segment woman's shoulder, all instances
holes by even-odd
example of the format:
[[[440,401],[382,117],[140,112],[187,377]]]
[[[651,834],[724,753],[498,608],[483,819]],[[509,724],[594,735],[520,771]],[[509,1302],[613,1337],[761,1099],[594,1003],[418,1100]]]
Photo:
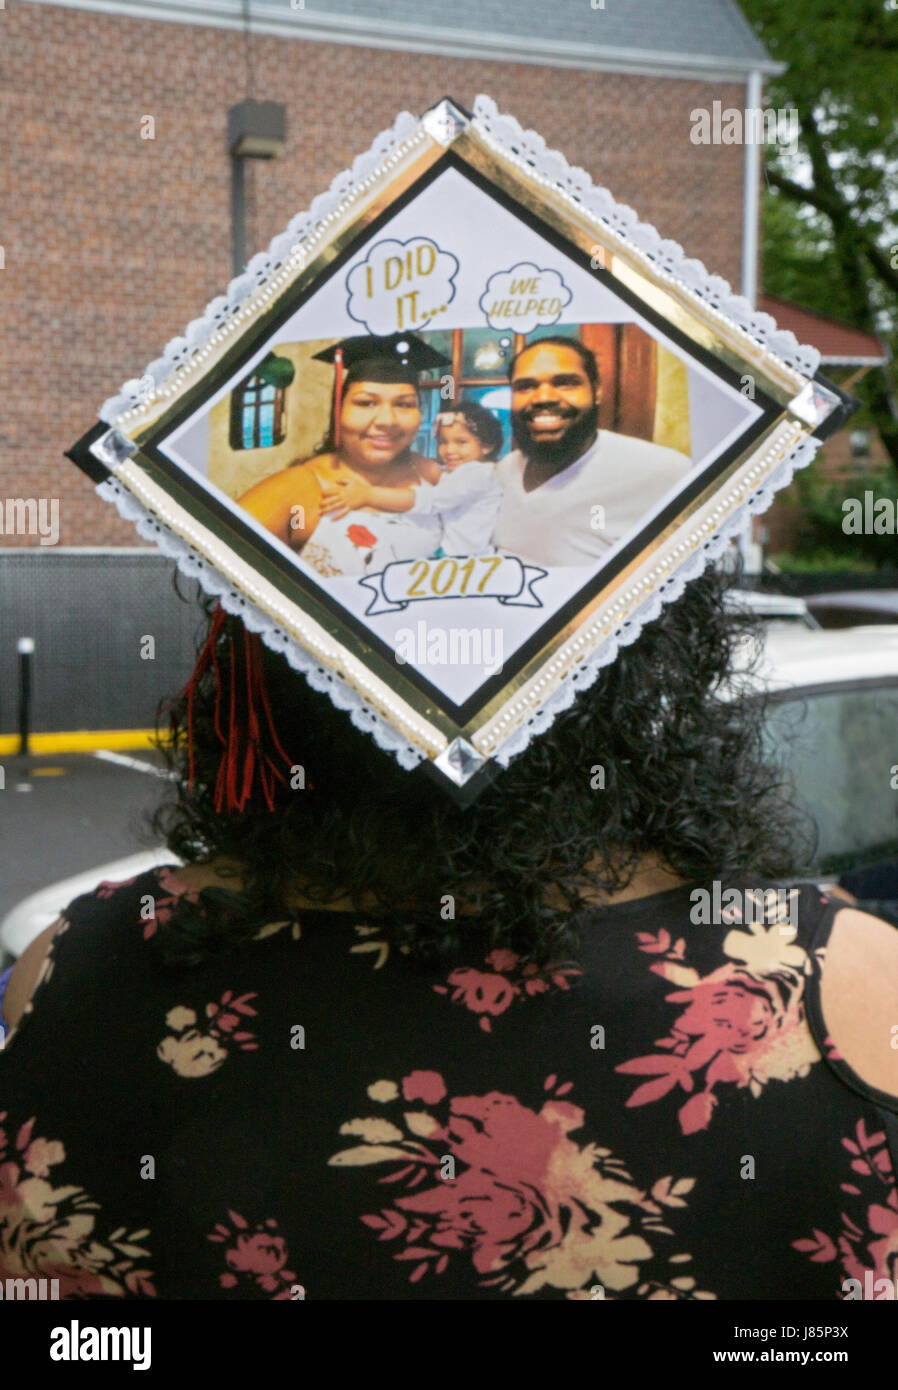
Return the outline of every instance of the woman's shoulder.
[[[317,454],[305,459],[295,461],[289,466],[294,475],[301,474],[315,474],[319,471],[332,471],[340,469],[341,465],[340,461],[332,451],[328,451]]]
[[[237,499],[242,506],[266,502],[270,503],[284,495],[295,496],[297,486],[319,487],[319,472],[330,470],[334,465],[334,456],[330,454],[321,454],[309,459],[296,460],[256,482]]]
[[[841,1059],[862,1083],[880,1093],[898,1099],[898,928],[891,923],[836,900],[817,945],[824,951],[819,990],[819,1005],[827,1031]]]
[[[16,1028],[36,989],[43,972],[48,964],[54,940],[69,925],[65,918],[59,917],[30,942],[16,961],[9,974],[5,990],[0,995],[0,1025],[9,1032]]]
[[[181,894],[199,892],[191,880],[184,882],[179,875],[188,873],[174,865],[159,865],[122,881],[103,881],[62,908],[59,916],[27,945],[12,967],[2,996],[2,1022],[10,1031],[6,1041],[29,1008],[39,986],[52,972],[58,944],[68,934],[67,956],[77,959],[83,955],[95,955],[98,960],[111,961],[110,947],[115,946],[114,959],[121,963],[126,939],[133,936],[136,949],[153,935]]]

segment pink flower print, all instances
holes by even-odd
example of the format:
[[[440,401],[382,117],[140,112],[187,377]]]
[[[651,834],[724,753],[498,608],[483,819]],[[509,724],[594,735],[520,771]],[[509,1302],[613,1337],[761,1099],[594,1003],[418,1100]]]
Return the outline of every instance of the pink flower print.
[[[482,1284],[523,1296],[549,1287],[574,1292],[598,1282],[611,1291],[633,1288],[642,1281],[641,1265],[655,1258],[656,1237],[674,1234],[665,1223],[668,1208],[683,1208],[695,1179],[659,1178],[648,1193],[637,1187],[622,1162],[605,1149],[576,1143],[569,1135],[583,1127],[584,1111],[565,1098],[572,1086],[550,1075],[543,1085],[548,1094],[537,1112],[504,1093],[449,1097],[444,1080],[436,1073],[411,1073],[430,1077],[428,1109],[407,1112],[407,1092],[384,1078],[367,1087],[369,1097],[396,1110],[392,1118],[359,1117],[340,1126],[354,1143],[329,1158],[333,1167],[399,1165],[378,1180],[391,1186],[389,1204],[360,1218],[392,1251],[394,1260],[409,1264],[409,1282],[443,1274],[453,1260],[469,1261]],[[691,1257],[683,1253],[666,1257],[677,1266],[663,1284],[645,1283],[644,1294],[659,1287],[670,1289],[669,1297],[714,1297],[699,1291],[679,1263]]]
[[[20,1205],[22,1200],[18,1188],[19,1168],[15,1162],[0,1164],[0,1221],[4,1208],[14,1208]]]
[[[243,1020],[241,1016],[256,1016],[257,1011],[249,1005],[248,1000],[257,996],[254,992],[235,997],[229,989],[223,993],[219,1004],[210,1003],[206,1005],[206,1014],[210,1021],[209,1032],[216,1037],[227,1036],[245,1050],[256,1050],[258,1046],[253,1034],[240,1026]]]
[[[155,934],[159,926],[164,925],[170,918],[179,899],[183,897],[193,902],[198,901],[200,890],[190,890],[178,877],[175,869],[169,866],[161,866],[156,873],[157,882],[162,891],[155,896],[152,915],[144,920],[143,936],[146,941]]]
[[[453,1003],[462,1003],[472,1012],[479,1015],[479,1025],[483,1031],[489,1032],[493,1029],[491,1019],[505,1012],[516,999],[549,991],[552,986],[564,990],[570,989],[568,978],[582,974],[578,967],[553,965],[541,970],[532,964],[519,969],[519,955],[505,948],[496,948],[485,957],[485,963],[491,967],[491,972],[467,967],[456,968],[449,974],[446,985],[432,986],[437,993],[450,994]],[[507,978],[516,971],[517,979]]]
[[[667,1002],[686,1005],[667,1036],[656,1041],[655,1046],[663,1051],[625,1061],[616,1067],[618,1072],[649,1077],[629,1096],[628,1107],[653,1103],[678,1088],[690,1097],[677,1112],[682,1133],[689,1134],[708,1128],[718,1102],[714,1088],[723,1083],[749,1088],[755,1098],[771,1080],[787,1080],[806,1075],[821,1056],[808,1026],[804,1005],[804,981],[809,959],[803,950],[778,936],[776,923],[766,929],[753,922],[748,932],[730,931],[724,942],[724,952],[733,958],[704,978],[684,963],[684,941],[673,943],[667,932],[637,934],[641,950],[657,957],[650,970],[682,988],[666,996]]]
[[[288,1259],[286,1242],[278,1232],[276,1220],[270,1218],[258,1223],[252,1230],[243,1215],[231,1210],[228,1215],[232,1224],[231,1228],[219,1222],[207,1237],[211,1242],[227,1244],[225,1259],[229,1271],[218,1276],[222,1288],[234,1288],[241,1284],[255,1286],[272,1295],[275,1301],[291,1298],[291,1286],[296,1282],[296,1274],[285,1267]]]
[[[61,1163],[65,1157],[63,1144],[58,1141],[49,1142],[39,1138],[32,1141],[25,1150],[24,1157],[24,1164],[27,1170],[34,1175],[43,1178],[48,1177],[51,1166]]]
[[[103,899],[107,899],[111,897],[122,888],[133,885],[138,876],[136,875],[128,879],[113,882],[104,880],[96,887],[95,892],[97,897]]]
[[[208,1003],[205,1008],[208,1024],[205,1032],[199,1028],[195,1009],[182,1005],[171,1008],[165,1018],[169,1033],[157,1046],[157,1056],[180,1076],[187,1078],[205,1077],[218,1069],[228,1057],[228,1044],[235,1044],[241,1050],[257,1050],[259,1045],[253,1033],[242,1026],[245,1015],[256,1016],[256,1010],[247,1003],[256,994],[248,993],[237,997],[229,990],[224,992],[219,1003]]]
[[[81,1187],[72,1183],[57,1186],[50,1169],[61,1167],[67,1160],[63,1143],[33,1135],[35,1123],[33,1118],[18,1129],[13,1147],[6,1132],[0,1128],[0,1278],[42,1278],[59,1280],[59,1296],[65,1299],[91,1296],[122,1297],[128,1294],[156,1297],[151,1271],[139,1262],[150,1254],[140,1243],[150,1233],[146,1229],[129,1232],[123,1226],[105,1233],[100,1226],[100,1205]]]
[[[672,946],[670,934],[665,929],[661,929],[656,935],[646,932],[640,932],[636,934],[642,951],[651,954],[665,954],[668,960],[682,960],[685,953],[685,938],[680,938]]]
[[[496,948],[485,959],[487,964],[495,971],[500,973],[512,971],[518,963],[519,957],[512,951],[502,948]]]
[[[442,1078],[438,1072],[419,1070],[413,1072],[402,1080],[402,1094],[407,1101],[420,1100],[426,1105],[431,1106],[440,1102],[446,1096],[446,1089]]]
[[[848,1212],[841,1213],[841,1230],[834,1239],[819,1229],[814,1230],[811,1238],[803,1238],[792,1242],[793,1247],[814,1262],[827,1263],[839,1259],[844,1278],[857,1280],[862,1287],[861,1297],[870,1297],[877,1280],[884,1279],[890,1281],[892,1296],[898,1283],[898,1189],[885,1134],[880,1131],[868,1134],[862,1118],[856,1126],[854,1140],[844,1137],[841,1143],[851,1157],[850,1169],[859,1177],[862,1184],[843,1182],[841,1188],[855,1208],[857,1220]]]
[[[189,889],[186,883],[178,877],[176,867],[161,865],[157,871],[157,879],[164,892],[171,897],[176,897],[183,895],[190,897],[197,897],[197,891]]]
[[[784,1080],[804,1074],[819,1055],[808,1028],[799,992],[786,999],[778,981],[759,979],[728,964],[690,988],[667,995],[667,1001],[687,1006],[672,1028],[670,1036],[657,1044],[667,1049],[664,1054],[638,1058],[622,1063],[615,1069],[623,1073],[648,1075],[656,1078],[637,1088],[626,1104],[636,1107],[659,1099],[677,1086],[688,1092],[694,1091],[696,1074],[704,1071],[704,1088],[678,1111],[683,1134],[707,1128],[717,1102],[713,1088],[722,1082],[751,1087],[752,1094],[758,1096],[766,1083],[773,1078]]]
[[[463,1002],[468,1009],[480,1015],[480,1027],[486,1031],[491,1031],[490,1016],[497,1016],[507,1009],[519,992],[519,988],[500,974],[491,974],[465,967],[453,970],[448,977],[448,983],[453,989],[452,1002]],[[434,986],[436,992],[447,993],[446,987]]]

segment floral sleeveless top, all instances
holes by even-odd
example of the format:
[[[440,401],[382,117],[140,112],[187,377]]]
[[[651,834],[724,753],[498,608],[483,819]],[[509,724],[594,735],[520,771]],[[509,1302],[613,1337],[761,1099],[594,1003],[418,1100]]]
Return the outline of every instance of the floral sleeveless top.
[[[818,999],[821,965],[837,903],[807,885],[783,900],[744,885],[725,890],[716,925],[706,925],[688,886],[587,914],[576,957],[545,969],[523,968],[512,950],[460,951],[453,964],[427,967],[385,939],[376,921],[351,913],[304,911],[291,923],[262,923],[256,939],[193,968],[164,966],[150,943],[184,889],[172,869],[156,869],[122,885],[104,884],[68,907],[27,1010],[0,1053],[0,1276],[56,1277],[66,1298],[255,1299],[843,1299],[845,1280],[895,1275],[898,1262],[898,1101],[861,1083],[827,1038]]]

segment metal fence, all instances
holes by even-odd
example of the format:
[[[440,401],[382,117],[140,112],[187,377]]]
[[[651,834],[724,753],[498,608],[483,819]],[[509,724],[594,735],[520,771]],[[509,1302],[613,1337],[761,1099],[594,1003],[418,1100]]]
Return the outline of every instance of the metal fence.
[[[202,613],[196,602],[196,583],[179,576],[179,586],[189,601],[182,601],[172,587],[174,561],[153,551],[130,549],[61,549],[45,551],[34,549],[0,550],[0,733],[9,734],[16,731],[18,694],[17,643],[20,638],[33,638],[31,724],[32,732],[151,728],[159,699],[168,698],[181,687],[192,669]]]

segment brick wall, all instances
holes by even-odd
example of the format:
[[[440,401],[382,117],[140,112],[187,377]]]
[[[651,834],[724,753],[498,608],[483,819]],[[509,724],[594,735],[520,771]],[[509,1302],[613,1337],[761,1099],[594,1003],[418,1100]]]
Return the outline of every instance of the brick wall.
[[[93,496],[92,486],[61,453],[94,422],[101,402],[160,353],[230,280],[229,165],[225,137],[227,107],[246,95],[245,39],[239,32],[8,0],[0,18],[6,72],[0,98],[0,187],[6,190],[0,229],[6,267],[0,273],[0,360],[5,364],[0,422],[0,497],[58,497],[62,545],[136,544],[134,531]],[[482,90],[658,227],[738,286],[740,280],[743,149],[738,146],[694,146],[689,139],[691,109],[717,100],[743,108],[746,89],[738,84],[631,76],[400,53],[266,36],[252,38],[253,96],[283,102],[289,115],[286,156],[270,163],[249,162],[247,256],[262,248],[405,108],[418,114],[447,93],[468,107]],[[156,140],[140,139],[141,116],[154,116]],[[38,537],[0,536],[0,545],[38,544]]]

